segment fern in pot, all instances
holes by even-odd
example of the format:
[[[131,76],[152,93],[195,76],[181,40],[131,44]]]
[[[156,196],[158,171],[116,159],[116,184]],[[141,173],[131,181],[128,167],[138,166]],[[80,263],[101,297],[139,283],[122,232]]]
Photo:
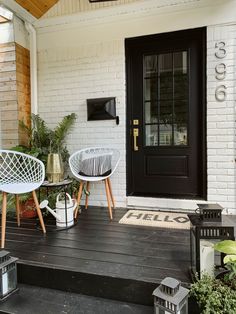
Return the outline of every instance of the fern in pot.
[[[28,154],[33,156],[41,160],[46,165],[50,155],[54,153],[59,154],[60,161],[62,165],[67,163],[69,155],[66,145],[65,141],[68,133],[71,128],[74,124],[76,119],[76,114],[72,113],[64,117],[60,123],[53,130],[48,127],[46,123],[39,115],[33,114],[31,116],[31,123],[29,126],[22,121],[19,121],[20,128],[27,137],[27,145],[19,145],[11,148],[14,150]],[[30,210],[29,202],[31,204],[31,195],[27,194],[26,195],[22,194],[20,197],[20,204],[22,208],[21,210],[25,212]],[[14,200],[11,203],[11,210],[15,208]],[[51,173],[51,180],[56,179]],[[59,178],[63,179],[62,173]],[[34,207],[34,203],[32,206]]]

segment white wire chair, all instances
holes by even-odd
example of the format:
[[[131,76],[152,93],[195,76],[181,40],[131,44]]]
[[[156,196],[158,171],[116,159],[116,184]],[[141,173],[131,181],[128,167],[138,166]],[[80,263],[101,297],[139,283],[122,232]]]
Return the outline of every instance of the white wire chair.
[[[19,198],[18,194],[32,192],[33,197],[40,222],[43,232],[46,233],[46,231],[42,215],[35,190],[40,187],[44,180],[45,176],[45,168],[43,163],[38,159],[32,156],[22,153],[14,151],[6,150],[0,150],[0,191],[2,191],[2,220],[1,243],[1,248],[4,248],[5,244],[6,217],[7,199],[7,193],[15,194],[17,221],[19,227],[20,225],[20,209]]]
[[[111,186],[110,177],[115,171],[118,165],[120,158],[120,153],[117,149],[100,147],[93,148],[86,148],[78,151],[72,154],[69,159],[69,163],[70,169],[75,178],[80,181],[80,184],[77,199],[78,205],[79,206],[81,200],[83,188],[86,182],[86,189],[89,193],[90,187],[90,182],[104,181],[109,212],[110,219],[113,220],[112,207],[115,208],[115,201],[112,192]],[[88,193],[86,193],[85,207],[87,210],[88,204]],[[78,206],[77,208],[75,214],[76,219],[78,212]]]

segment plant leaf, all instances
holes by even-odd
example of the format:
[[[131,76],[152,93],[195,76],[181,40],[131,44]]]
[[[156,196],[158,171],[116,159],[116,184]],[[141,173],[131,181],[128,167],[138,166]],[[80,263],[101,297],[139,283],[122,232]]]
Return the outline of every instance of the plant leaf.
[[[230,240],[225,240],[215,244],[214,246],[215,250],[216,250],[223,253],[228,254],[235,254],[236,256],[236,241]]]
[[[224,262],[225,264],[231,262],[236,262],[236,255],[228,255],[224,257]]]

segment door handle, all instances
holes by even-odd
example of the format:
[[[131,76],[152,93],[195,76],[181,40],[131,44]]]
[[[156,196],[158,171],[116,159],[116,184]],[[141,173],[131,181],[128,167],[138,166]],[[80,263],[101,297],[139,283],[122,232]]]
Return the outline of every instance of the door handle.
[[[133,149],[134,151],[138,151],[139,148],[137,144],[137,139],[139,135],[139,130],[138,128],[134,128],[133,131]]]

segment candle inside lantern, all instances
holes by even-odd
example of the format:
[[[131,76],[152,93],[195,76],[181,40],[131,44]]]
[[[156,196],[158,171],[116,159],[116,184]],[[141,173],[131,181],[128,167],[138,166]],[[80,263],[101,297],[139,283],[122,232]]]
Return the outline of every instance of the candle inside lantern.
[[[209,276],[214,277],[214,254],[215,256],[214,249],[214,245],[212,242],[203,240],[200,240],[200,271],[208,274]]]

